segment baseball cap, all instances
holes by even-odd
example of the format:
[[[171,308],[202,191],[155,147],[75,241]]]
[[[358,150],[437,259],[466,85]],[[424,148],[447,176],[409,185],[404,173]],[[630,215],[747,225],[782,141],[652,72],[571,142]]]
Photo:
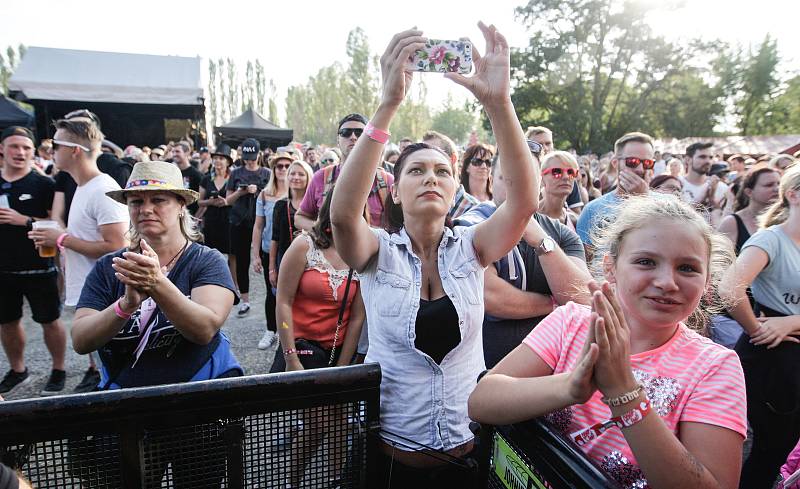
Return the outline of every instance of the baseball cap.
[[[0,135],[0,142],[4,141],[7,138],[13,136],[21,136],[29,138],[33,142],[35,142],[34,136],[30,130],[22,126],[10,126],[2,131],[2,135]]]
[[[730,166],[726,163],[713,163],[709,171],[709,175],[719,175],[730,171]]]
[[[356,113],[352,113],[347,115],[340,120],[338,124],[337,130],[341,128],[344,123],[354,121],[359,122],[367,126],[368,122],[366,117],[360,114]]]
[[[252,138],[248,138],[243,141],[241,146],[242,150],[242,159],[247,160],[253,160],[257,159],[260,149],[260,145],[257,140]]]

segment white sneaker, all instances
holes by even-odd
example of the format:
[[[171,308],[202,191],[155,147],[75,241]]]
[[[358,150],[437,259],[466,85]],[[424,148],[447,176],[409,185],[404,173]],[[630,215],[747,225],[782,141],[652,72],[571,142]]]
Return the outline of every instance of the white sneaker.
[[[258,349],[263,350],[269,349],[278,339],[277,334],[271,331],[267,330],[262,337],[257,345]]]
[[[251,307],[250,306],[249,302],[242,302],[239,307],[237,314],[238,317],[243,317],[249,313]]]

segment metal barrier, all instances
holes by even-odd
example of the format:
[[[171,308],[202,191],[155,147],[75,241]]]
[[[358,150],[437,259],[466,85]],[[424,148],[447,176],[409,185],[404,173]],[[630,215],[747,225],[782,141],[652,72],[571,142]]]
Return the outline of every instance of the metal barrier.
[[[566,489],[623,488],[619,484],[591,462],[578,447],[561,435],[546,421],[538,419],[528,422],[509,426],[489,427],[481,431],[481,435],[488,438],[491,442],[488,469],[488,489]]]
[[[372,364],[331,369],[284,373],[0,403],[0,461],[21,470],[37,488],[241,488],[285,487],[291,480],[292,486],[366,488],[368,462],[374,450],[378,427],[380,366]]]

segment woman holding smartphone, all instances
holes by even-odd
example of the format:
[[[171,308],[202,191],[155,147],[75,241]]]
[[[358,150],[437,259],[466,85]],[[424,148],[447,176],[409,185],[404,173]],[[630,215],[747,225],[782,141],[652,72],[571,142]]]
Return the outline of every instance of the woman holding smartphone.
[[[230,167],[233,163],[230,146],[221,143],[212,155],[213,167],[212,172],[204,177],[200,184],[200,195],[198,204],[202,211],[204,242],[206,246],[216,249],[224,254],[228,254],[230,250],[229,229],[228,219],[229,207],[225,197],[228,178],[230,174]]]
[[[394,167],[395,184],[385,203],[386,229],[370,228],[362,214],[392,121],[408,91],[414,73],[408,71],[410,56],[425,47],[426,38],[416,29],[396,34],[381,58],[383,90],[379,107],[349,156],[334,189],[331,216],[334,241],[349,244],[338,249],[343,260],[358,273],[370,329],[367,362],[379,362],[382,367],[381,398],[381,469],[375,472],[390,477],[394,487],[428,486],[436,480],[451,486],[471,484],[474,479],[463,460],[451,465],[441,460],[467,456],[474,448],[466,408],[467,399],[484,367],[481,334],[483,315],[483,269],[515,247],[538,204],[539,168],[529,150],[510,98],[509,44],[494,26],[478,23],[488,46],[484,56],[473,50],[475,73],[469,77],[450,72],[443,76],[467,88],[480,101],[489,118],[503,157],[508,193],[506,203],[484,222],[469,228],[449,228],[447,218],[458,185],[449,159],[441,150],[422,142],[405,147]],[[374,487],[385,487],[387,481],[373,481]]]

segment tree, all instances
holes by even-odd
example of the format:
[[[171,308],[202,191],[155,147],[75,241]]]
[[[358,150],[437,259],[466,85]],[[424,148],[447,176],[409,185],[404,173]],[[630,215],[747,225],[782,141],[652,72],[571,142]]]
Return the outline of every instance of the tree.
[[[427,87],[422,79],[419,77],[413,81],[404,101],[400,106],[392,122],[391,130],[393,139],[398,141],[406,136],[414,140],[420,140],[422,136],[432,125],[432,117],[426,101],[427,93]]]
[[[371,55],[368,42],[363,29],[357,27],[349,33],[346,45],[346,51],[350,61],[345,74],[344,86],[346,87],[346,99],[350,107],[349,112],[355,112],[363,114],[372,114],[378,106],[378,93],[379,85],[378,81],[379,65],[377,56]]]
[[[227,104],[229,117],[233,118],[237,111],[239,104],[239,99],[240,95],[239,84],[237,78],[237,73],[235,63],[232,58],[227,58],[226,62],[227,72]]]
[[[477,120],[476,114],[469,104],[466,104],[462,107],[457,107],[453,101],[452,97],[448,97],[443,108],[433,116],[432,121],[431,128],[436,131],[446,134],[458,144],[464,145],[467,141],[470,133],[476,128]]]
[[[1,52],[0,55],[0,89],[4,95],[8,93],[8,82],[26,52],[26,45],[20,44],[15,48],[12,46],[7,46],[5,58]]]
[[[580,151],[591,149],[596,151],[607,150],[614,140],[625,132],[641,128],[650,118],[648,111],[651,100],[678,75],[697,54],[701,46],[697,43],[679,47],[653,34],[646,20],[647,6],[640,2],[624,2],[620,0],[530,0],[526,5],[517,9],[518,17],[532,34],[527,48],[512,51],[512,71],[516,87],[512,97],[523,125],[546,125],[552,129],[560,146],[570,146]]]
[[[208,96],[208,117],[212,127],[217,126],[218,95],[217,88],[217,64],[212,58],[208,63],[209,71]]]

